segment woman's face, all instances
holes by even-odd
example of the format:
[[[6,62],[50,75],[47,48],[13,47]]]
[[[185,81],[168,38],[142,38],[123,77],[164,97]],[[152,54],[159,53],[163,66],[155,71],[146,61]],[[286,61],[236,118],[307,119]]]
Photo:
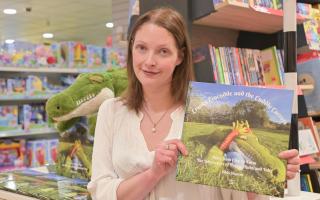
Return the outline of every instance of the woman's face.
[[[175,67],[181,63],[182,59],[177,48],[174,38],[170,32],[163,28],[154,24],[148,23],[141,26],[136,33],[132,50],[133,69],[138,79],[144,88],[148,87],[153,88],[157,88],[171,85],[172,77]]]

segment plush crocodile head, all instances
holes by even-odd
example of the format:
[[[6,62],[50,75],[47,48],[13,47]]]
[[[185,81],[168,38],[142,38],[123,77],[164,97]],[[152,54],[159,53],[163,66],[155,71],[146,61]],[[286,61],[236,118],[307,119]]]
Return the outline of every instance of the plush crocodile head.
[[[96,112],[103,101],[107,99],[118,95],[125,89],[127,84],[127,80],[125,70],[113,70],[115,71],[100,73],[88,73],[80,74],[72,85],[63,91],[55,95],[48,100],[46,105],[46,109],[49,119],[50,120],[56,122],[64,122],[62,127],[58,125],[59,131],[63,131],[70,127],[75,122],[78,117],[82,116],[86,116]]]

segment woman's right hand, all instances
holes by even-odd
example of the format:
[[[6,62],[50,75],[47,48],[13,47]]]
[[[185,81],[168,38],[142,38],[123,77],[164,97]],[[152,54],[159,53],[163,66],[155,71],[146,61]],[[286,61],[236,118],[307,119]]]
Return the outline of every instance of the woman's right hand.
[[[181,152],[182,155],[185,156],[188,154],[187,150],[185,146],[181,141],[177,139],[172,139],[174,140],[169,140],[165,141],[157,146],[155,150],[155,155],[152,167],[150,169],[152,174],[159,179],[160,179],[165,176],[169,173],[174,169],[176,168],[177,161],[178,157],[178,153]]]

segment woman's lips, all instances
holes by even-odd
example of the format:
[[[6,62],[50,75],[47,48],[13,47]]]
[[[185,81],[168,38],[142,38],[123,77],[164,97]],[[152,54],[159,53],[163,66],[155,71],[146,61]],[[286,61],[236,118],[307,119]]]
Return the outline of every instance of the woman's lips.
[[[159,73],[157,72],[150,71],[144,70],[143,70],[143,73],[149,76],[157,75]]]

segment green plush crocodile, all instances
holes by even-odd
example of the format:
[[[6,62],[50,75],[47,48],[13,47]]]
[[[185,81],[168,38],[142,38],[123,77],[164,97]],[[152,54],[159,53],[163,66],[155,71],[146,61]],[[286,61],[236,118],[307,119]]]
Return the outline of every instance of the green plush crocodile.
[[[107,99],[120,95],[125,89],[127,85],[127,77],[126,70],[121,69],[100,73],[88,73],[80,74],[72,85],[63,91],[55,95],[48,100],[46,106],[46,110],[49,120],[55,122],[58,130],[61,136],[58,149],[59,156],[58,157],[56,168],[57,173],[64,176],[75,178],[82,178],[89,179],[91,175],[92,137],[93,136],[96,122],[96,114],[100,105]],[[89,131],[82,122],[84,118],[88,118]]]
[[[115,96],[119,96],[126,87],[127,85],[127,77],[126,70],[120,69],[122,70],[114,70],[102,73],[88,73],[80,74],[72,85],[63,91],[55,95],[48,100],[46,106],[46,111],[48,115],[50,121],[57,122],[57,128],[61,133],[69,128],[77,122],[81,116],[88,116],[97,112],[98,109],[102,102],[107,99]],[[89,120],[93,120],[93,124],[95,124],[94,118]],[[90,132],[92,133],[92,128]]]

